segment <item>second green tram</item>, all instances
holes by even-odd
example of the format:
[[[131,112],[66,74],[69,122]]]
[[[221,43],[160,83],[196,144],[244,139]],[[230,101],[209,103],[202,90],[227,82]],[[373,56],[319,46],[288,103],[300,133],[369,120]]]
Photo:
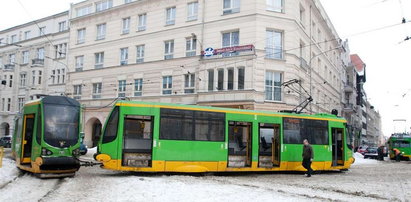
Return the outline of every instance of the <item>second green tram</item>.
[[[301,164],[302,156],[303,140],[308,139],[314,150],[314,159],[312,165],[313,170],[344,170],[349,168],[354,161],[351,150],[347,142],[346,121],[334,115],[326,114],[309,115],[305,114],[281,113],[185,105],[128,101],[117,101],[105,125],[95,158],[102,163],[102,168],[114,170],[144,172],[204,172],[279,171],[305,171]]]
[[[390,157],[391,159],[395,159],[395,151],[394,153],[393,149],[396,148],[401,152],[401,157],[404,159],[411,160],[411,136],[408,134],[394,134],[389,138],[388,142]]]
[[[37,174],[41,177],[57,177],[72,176],[79,169],[80,164],[77,158],[80,152],[79,149],[81,140],[79,132],[80,116],[80,106],[79,102],[71,98],[60,96],[47,96],[38,100],[34,100],[26,103],[21,112],[16,117],[15,123],[16,129],[13,136],[12,155],[16,161],[17,167],[23,170]]]

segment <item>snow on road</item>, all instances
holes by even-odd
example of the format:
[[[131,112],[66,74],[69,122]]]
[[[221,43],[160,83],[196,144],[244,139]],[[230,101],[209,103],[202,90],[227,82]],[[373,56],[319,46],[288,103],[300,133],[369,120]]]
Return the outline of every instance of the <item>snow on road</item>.
[[[379,162],[375,160],[366,159],[356,156],[356,162],[348,172],[325,172],[319,173],[310,178],[305,177],[300,173],[230,173],[199,175],[169,174],[153,174],[109,171],[94,167],[82,167],[74,178],[40,180],[29,174],[20,175],[12,160],[3,161],[4,167],[0,169],[0,201],[136,201],[263,201],[355,201],[406,201],[411,199],[411,162],[402,162],[398,163],[391,161]],[[89,152],[83,159],[91,159],[93,151]]]

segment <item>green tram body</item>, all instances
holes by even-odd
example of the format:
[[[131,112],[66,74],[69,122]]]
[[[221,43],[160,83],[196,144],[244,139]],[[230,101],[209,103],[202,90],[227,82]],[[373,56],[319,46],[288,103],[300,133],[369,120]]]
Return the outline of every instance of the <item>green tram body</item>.
[[[141,172],[207,172],[246,171],[305,171],[301,164],[302,158],[303,139],[307,138],[311,143],[315,153],[312,165],[314,170],[344,170],[349,168],[354,161],[351,150],[347,144],[346,131],[346,121],[334,115],[326,114],[309,115],[305,114],[279,113],[188,105],[126,101],[118,101],[112,111],[105,124],[103,134],[98,145],[98,149],[95,159],[102,162],[105,169]]]
[[[41,177],[53,176],[72,176],[79,169],[80,165],[76,157],[79,155],[80,139],[79,127],[80,121],[80,104],[75,100],[71,98],[60,96],[47,96],[38,100],[34,100],[26,103],[21,112],[15,119],[15,124],[16,128],[13,135],[12,154],[16,161],[17,167],[23,170],[37,174]]]
[[[411,160],[411,136],[406,134],[394,134],[389,138],[388,143],[389,148],[390,152],[389,151],[391,160],[392,159],[395,159],[395,153],[392,149],[396,148],[401,151],[402,158],[409,159]]]

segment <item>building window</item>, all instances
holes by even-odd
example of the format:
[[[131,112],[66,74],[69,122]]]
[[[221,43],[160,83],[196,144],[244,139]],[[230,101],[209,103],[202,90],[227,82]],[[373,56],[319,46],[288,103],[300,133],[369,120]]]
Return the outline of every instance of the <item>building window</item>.
[[[245,69],[244,67],[240,67],[239,69],[238,67],[238,90],[243,90],[245,86]]]
[[[39,30],[39,36],[42,36],[46,34],[46,27],[40,27]]]
[[[11,65],[15,65],[15,54],[10,54],[9,57],[9,64]]]
[[[223,14],[227,14],[236,13],[240,12],[240,0],[223,0]]]
[[[276,72],[266,72],[265,87],[266,100],[278,101],[282,101],[282,76],[283,78],[282,73]]]
[[[9,86],[10,88],[13,87],[13,75],[9,75]]]
[[[96,12],[97,12],[109,9],[110,8],[113,6],[113,1],[111,0],[106,0],[98,2],[96,4]]]
[[[143,80],[144,79],[135,79],[134,82],[134,96],[142,96]]]
[[[103,67],[104,63],[104,52],[98,52],[100,53],[95,53],[95,67],[96,69],[101,68]]]
[[[24,34],[24,39],[26,40],[30,39],[30,35],[31,31],[25,31]]]
[[[166,25],[174,25],[175,23],[176,11],[176,7],[170,7],[172,8],[167,8],[166,11]]]
[[[92,98],[95,99],[101,98],[102,87],[102,83],[101,82],[99,83],[93,83],[93,87]]]
[[[82,91],[82,85],[74,85],[73,88],[74,86],[73,98],[78,100],[81,99]]]
[[[76,9],[76,16],[78,17],[90,14],[92,9],[92,6],[88,5],[90,6],[87,6],[79,8]]]
[[[42,82],[42,71],[38,71],[38,84],[40,85]]]
[[[21,87],[25,87],[26,85],[26,75],[27,77],[26,73],[22,73],[21,75],[20,73],[20,85]]]
[[[51,75],[52,80],[52,84],[55,84],[56,82],[55,83],[56,79],[56,70],[52,70]]]
[[[35,83],[35,77],[36,79],[35,71],[32,71],[32,84],[34,87]]]
[[[5,98],[2,98],[2,111],[5,111]]]
[[[192,3],[188,3],[187,8],[188,6],[187,20],[190,21],[197,20],[198,16],[198,2],[190,2]]]
[[[140,14],[138,17],[138,31],[142,31],[146,30],[146,24],[147,18],[147,14]]]
[[[174,40],[168,40],[170,41],[165,41],[165,54],[164,58],[165,60],[170,59],[174,58],[173,57],[174,51]]]
[[[283,0],[266,0],[267,2],[267,10],[272,11],[279,12],[283,12]]]
[[[18,100],[19,112],[23,107],[25,102],[25,98],[18,98]]]
[[[59,44],[54,46],[55,50],[55,58],[65,58],[66,56],[67,47],[67,43],[62,43],[64,44]]]
[[[128,48],[121,48],[120,51],[120,65],[127,65],[128,63]]]
[[[145,46],[146,45],[138,45],[136,48],[137,50],[136,63],[142,63],[144,62]]]
[[[222,47],[229,47],[238,46],[239,44],[239,31],[233,31],[235,32],[231,32],[223,33],[222,36]]]
[[[61,69],[62,74],[61,75],[61,79],[62,77],[61,82],[61,83],[65,83],[65,69]]]
[[[172,94],[172,76],[164,76],[163,79],[163,84],[162,88],[163,86],[162,94],[164,95],[168,95]]]
[[[300,22],[304,27],[305,23],[305,10],[300,4],[300,12],[299,10],[300,17],[299,15],[300,19]]]
[[[76,66],[75,70],[76,72],[81,71],[83,70],[84,58],[84,56],[78,56],[76,57],[75,58],[76,63],[75,67]]]
[[[217,90],[222,91],[220,90],[224,90],[224,69],[218,69],[217,73],[218,73],[217,89]]]
[[[283,33],[279,31],[267,30],[266,33],[266,58],[278,59],[282,59],[283,57],[283,48],[282,43],[283,43],[282,39],[283,37],[282,35]]]
[[[125,2],[124,0],[125,4],[133,2],[135,0],[125,0]]]
[[[17,35],[12,35],[11,38],[11,43],[14,44],[12,43],[17,43]]]
[[[214,91],[214,69],[209,69],[208,72],[208,91]]]
[[[106,24],[104,23],[105,24],[101,24],[97,25],[97,33],[96,40],[100,40],[105,39],[106,33]]]
[[[8,102],[7,103],[7,111],[11,111],[11,98],[7,98]]]
[[[186,57],[188,57],[195,56],[196,54],[196,49],[197,39],[194,37],[189,37],[191,38],[186,38]]]
[[[44,60],[44,48],[38,48],[37,51],[37,59],[42,60]]]
[[[60,76],[61,72],[60,69],[57,69],[57,83],[60,83]]]
[[[77,32],[77,43],[80,44],[85,42],[85,39],[86,29],[84,28],[80,29],[78,29]]]
[[[185,74],[184,77],[185,82],[184,87],[184,93],[186,94],[190,94],[194,93],[195,87],[195,74]]]
[[[23,51],[22,54],[22,63],[24,64],[28,64],[29,62],[29,51]]]
[[[3,59],[4,58],[0,57],[0,69],[4,68],[3,67]],[[0,43],[0,45],[1,45],[1,44]]]
[[[123,18],[122,21],[122,34],[128,34],[130,29],[130,17],[126,18]]]
[[[233,68],[229,68],[227,71],[228,76],[227,79],[227,90],[234,90],[234,70]]]
[[[63,22],[59,22],[58,26],[59,28],[59,32],[62,32],[66,30],[67,29],[66,22],[67,21],[61,21]]]
[[[126,97],[126,80],[119,80],[118,83],[119,84],[118,89],[118,97]]]

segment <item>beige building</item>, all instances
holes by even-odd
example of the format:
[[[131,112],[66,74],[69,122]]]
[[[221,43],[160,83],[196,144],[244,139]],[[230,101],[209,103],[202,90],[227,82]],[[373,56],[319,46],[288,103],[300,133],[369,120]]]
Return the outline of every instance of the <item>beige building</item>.
[[[341,64],[341,41],[319,1],[303,0],[174,0],[141,0],[137,1],[111,0],[88,0],[70,6],[70,38],[68,62],[70,79],[67,84],[66,94],[78,99],[85,107],[84,120],[85,142],[90,145],[95,141],[110,110],[107,106],[120,97],[134,100],[190,104],[276,111],[293,109],[311,94],[314,100],[304,111],[321,112],[330,112],[333,108],[340,109],[341,97],[343,88],[341,75],[344,70]],[[293,90],[281,84],[294,79],[299,80],[307,93],[296,83]]]
[[[66,54],[69,36],[68,27],[68,11],[58,14],[0,31],[0,78],[1,82],[0,89],[0,137],[12,134],[14,126],[14,117],[18,112],[26,101],[36,99],[38,95],[42,94],[57,95],[64,94],[65,88],[67,65]]]

